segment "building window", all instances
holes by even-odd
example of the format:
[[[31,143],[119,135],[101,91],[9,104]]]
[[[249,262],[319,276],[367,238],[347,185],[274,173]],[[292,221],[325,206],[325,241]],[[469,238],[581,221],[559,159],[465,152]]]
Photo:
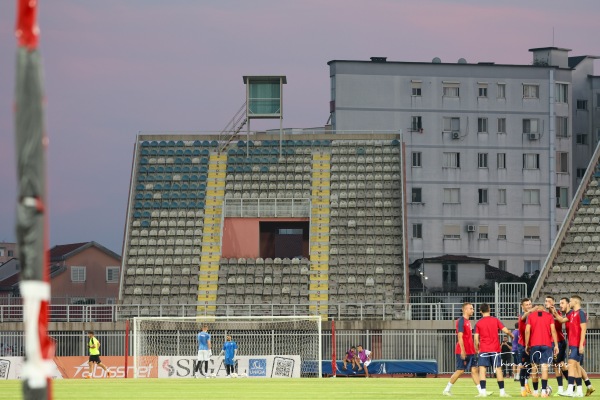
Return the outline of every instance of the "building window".
[[[443,202],[446,204],[456,204],[460,203],[460,188],[444,188],[443,191],[444,199],[443,197]]]
[[[71,266],[71,278],[72,282],[85,282],[86,280],[86,267],[84,266]]]
[[[422,167],[422,153],[420,152],[412,152],[412,167]]]
[[[456,117],[444,117],[443,120],[443,131],[446,132],[452,132],[456,131],[456,132],[460,131],[460,118]]]
[[[488,168],[488,154],[486,153],[478,153],[478,168]]]
[[[488,97],[488,85],[486,84],[479,84],[478,87],[478,97]]]
[[[589,144],[588,143],[588,135],[586,134],[577,134],[576,137],[576,144],[585,145]]]
[[[568,208],[569,204],[568,203],[568,187],[556,187],[556,207],[559,208]]]
[[[453,240],[460,239],[460,232],[461,226],[459,225],[444,225],[443,230],[443,238]]]
[[[526,205],[540,205],[540,190],[538,189],[524,189],[523,192],[523,204]]]
[[[478,133],[487,133],[488,131],[488,119],[486,118],[478,118]]]
[[[488,238],[488,226],[484,225],[480,225],[478,228],[478,239],[487,240]]]
[[[411,92],[412,96],[422,96],[422,82],[420,81],[412,81],[411,84]]]
[[[119,267],[117,266],[110,266],[106,267],[106,282],[109,283],[118,283],[119,279]]]
[[[454,152],[444,152],[443,155],[443,167],[446,168],[460,168],[460,153]]]
[[[523,133],[525,134],[538,133],[539,131],[539,120],[537,119],[523,119]]]
[[[503,271],[507,271],[507,260],[498,260],[498,268]]]
[[[443,263],[443,290],[448,291],[455,291],[458,289],[457,274],[457,263]]]
[[[556,136],[564,138],[568,137],[568,118],[566,117],[556,117]]]
[[[539,85],[533,84],[524,84],[523,87],[523,98],[539,98]]]
[[[524,239],[538,240],[540,239],[540,235],[539,226],[535,225],[536,226],[524,226]]]
[[[526,153],[524,154],[523,155],[523,169],[539,169],[540,165],[539,159],[540,160],[539,154],[535,153]]]
[[[497,168],[500,169],[506,169],[506,153],[497,153]]]
[[[497,132],[500,134],[506,133],[506,118],[498,118],[497,121]]]
[[[588,101],[586,100],[577,100],[576,104],[577,110],[587,110],[588,108]]]
[[[415,203],[422,203],[422,189],[420,188],[412,188],[412,195],[411,197],[412,201],[410,202]]]
[[[459,97],[460,93],[459,92],[459,84],[444,84],[443,87],[443,96],[446,97]]]
[[[568,152],[556,152],[556,172],[559,173],[568,173]]]
[[[416,239],[422,239],[422,224],[420,223],[415,223],[417,224],[412,224],[412,237]]]
[[[11,250],[7,250],[7,256],[9,257],[13,257],[14,255],[14,251]]]
[[[499,225],[498,228],[498,240],[506,240],[507,236],[506,231],[506,226],[504,225]]]
[[[5,257],[5,250],[4,248],[0,248],[0,257]]]
[[[555,101],[558,103],[568,103],[568,86],[567,84],[557,83],[556,86]]]
[[[479,190],[478,188],[478,204],[488,204],[488,189],[484,189],[480,188]]]
[[[422,129],[422,117],[420,116],[412,116],[411,119],[411,130],[414,131],[421,131]]]
[[[497,98],[500,99],[505,99],[506,97],[506,84],[502,83],[498,83],[497,86]]]
[[[506,189],[498,189],[498,204],[501,205],[506,205]]]
[[[538,260],[524,260],[524,272],[530,274],[530,275],[535,273],[535,272],[540,270],[540,261]]]
[[[576,173],[576,177],[580,179],[584,177],[586,170],[585,168],[577,168]]]

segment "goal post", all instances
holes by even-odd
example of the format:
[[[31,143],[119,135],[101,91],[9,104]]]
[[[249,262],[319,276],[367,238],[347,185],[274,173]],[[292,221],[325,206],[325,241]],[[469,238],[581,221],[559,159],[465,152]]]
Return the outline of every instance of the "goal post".
[[[307,316],[241,316],[219,317],[204,316],[188,317],[136,317],[133,321],[133,357],[134,377],[183,378],[193,377],[197,361],[198,346],[197,336],[205,323],[208,327],[208,332],[211,336],[212,355],[209,365],[209,376],[216,377],[226,376],[222,358],[219,354],[228,335],[237,343],[238,348],[236,357],[238,372],[241,376],[257,377],[322,377],[322,335],[320,314]]]

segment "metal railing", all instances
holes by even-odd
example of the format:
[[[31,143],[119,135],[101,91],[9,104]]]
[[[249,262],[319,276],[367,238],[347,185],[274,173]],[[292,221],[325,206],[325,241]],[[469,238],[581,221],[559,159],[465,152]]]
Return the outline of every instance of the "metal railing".
[[[304,198],[290,198],[268,199],[238,199],[226,198],[224,204],[224,217],[300,217],[305,218],[310,217],[310,199]]]
[[[328,316],[337,320],[442,320],[448,321],[457,319],[462,313],[462,303],[361,303],[343,304],[329,304]],[[50,322],[111,322],[120,321],[139,316],[197,316],[197,304],[167,305],[58,305],[50,304]],[[295,315],[308,315],[310,310],[308,302],[303,304],[233,304],[219,305],[217,309],[217,315],[230,316],[245,316],[262,315],[266,316]],[[0,322],[23,322],[23,307],[19,305],[0,305]],[[492,315],[497,315],[504,319],[517,319],[514,311],[514,303],[510,303],[490,303]],[[589,317],[596,317],[600,315],[600,303],[587,303],[582,307]]]

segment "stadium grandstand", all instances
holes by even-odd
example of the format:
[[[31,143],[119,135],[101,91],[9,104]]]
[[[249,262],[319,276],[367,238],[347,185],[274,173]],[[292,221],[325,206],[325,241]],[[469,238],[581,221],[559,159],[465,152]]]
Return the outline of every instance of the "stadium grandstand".
[[[585,298],[587,303],[586,312],[592,317],[600,316],[600,294],[598,290],[600,283],[600,165],[600,146],[596,148],[585,174],[573,200],[566,218],[563,223],[530,297],[543,301],[544,296],[549,295],[557,297],[573,294],[579,294]]]
[[[407,279],[404,241],[401,139],[399,134],[308,134],[278,136],[258,132],[245,141],[216,140],[216,135],[139,135],[136,141],[124,245],[120,298],[124,315],[258,315],[319,314],[325,317],[355,317],[361,304],[362,319],[404,319],[407,299]]]

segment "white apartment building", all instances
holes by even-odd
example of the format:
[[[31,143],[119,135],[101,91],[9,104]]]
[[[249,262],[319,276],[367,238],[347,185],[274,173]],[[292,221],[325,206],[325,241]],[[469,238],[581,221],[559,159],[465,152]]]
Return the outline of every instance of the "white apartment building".
[[[402,131],[405,150],[403,160],[407,206],[406,219],[409,260],[452,254],[490,259],[490,264],[515,274],[533,272],[541,267],[567,211],[579,178],[584,172],[600,134],[597,113],[600,96],[600,83],[593,75],[593,56],[568,57],[568,49],[552,47],[530,49],[534,58],[531,65],[507,65],[484,62],[471,64],[462,59],[455,63],[442,63],[437,57],[431,63],[413,62],[389,62],[384,57],[374,57],[369,61],[329,61],[331,81],[331,122],[336,131]]]

